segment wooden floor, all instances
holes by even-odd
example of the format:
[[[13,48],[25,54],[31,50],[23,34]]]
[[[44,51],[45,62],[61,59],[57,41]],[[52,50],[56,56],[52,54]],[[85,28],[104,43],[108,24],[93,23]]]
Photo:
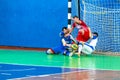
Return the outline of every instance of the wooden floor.
[[[53,75],[44,76],[32,77],[20,79],[23,80],[120,80],[120,71],[115,72],[117,71],[113,71],[99,70],[87,70],[89,71],[85,71],[79,72],[80,71],[76,72],[68,73],[64,74],[66,73]]]

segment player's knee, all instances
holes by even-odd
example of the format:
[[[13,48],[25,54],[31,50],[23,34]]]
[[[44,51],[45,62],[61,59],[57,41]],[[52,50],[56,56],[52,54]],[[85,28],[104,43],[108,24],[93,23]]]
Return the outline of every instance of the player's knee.
[[[84,35],[84,29],[80,29],[79,32],[81,32],[82,35]]]

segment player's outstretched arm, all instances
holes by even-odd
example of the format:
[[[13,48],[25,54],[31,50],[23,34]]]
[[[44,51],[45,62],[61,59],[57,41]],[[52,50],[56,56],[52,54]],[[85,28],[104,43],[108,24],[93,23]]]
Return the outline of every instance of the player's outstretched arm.
[[[67,44],[65,40],[63,38],[62,41],[63,46],[66,46],[71,47],[71,44]]]

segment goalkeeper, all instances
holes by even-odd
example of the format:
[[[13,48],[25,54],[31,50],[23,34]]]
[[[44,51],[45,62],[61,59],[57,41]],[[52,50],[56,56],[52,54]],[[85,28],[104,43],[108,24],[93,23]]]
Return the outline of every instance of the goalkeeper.
[[[63,27],[62,29],[62,33],[61,31],[60,34],[61,42],[60,40],[61,44],[55,47],[48,49],[46,53],[49,54],[61,54],[59,53],[64,54],[68,56],[69,56],[69,55],[72,51],[71,44],[72,46],[73,42],[77,42],[75,40],[70,33],[69,29],[67,27]]]
[[[92,35],[93,35],[91,41],[89,43],[85,43],[81,51],[83,54],[92,54],[93,51],[95,51],[95,48],[98,41],[98,33],[97,32],[93,32]]]

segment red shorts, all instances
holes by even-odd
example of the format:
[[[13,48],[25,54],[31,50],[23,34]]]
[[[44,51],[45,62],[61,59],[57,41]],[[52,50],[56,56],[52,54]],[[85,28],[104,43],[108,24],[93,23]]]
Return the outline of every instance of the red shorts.
[[[84,33],[84,34],[80,31],[78,31],[78,36],[77,34],[76,40],[79,42],[84,42],[88,41],[91,37],[91,32],[89,27],[85,28],[87,29],[83,29]]]

